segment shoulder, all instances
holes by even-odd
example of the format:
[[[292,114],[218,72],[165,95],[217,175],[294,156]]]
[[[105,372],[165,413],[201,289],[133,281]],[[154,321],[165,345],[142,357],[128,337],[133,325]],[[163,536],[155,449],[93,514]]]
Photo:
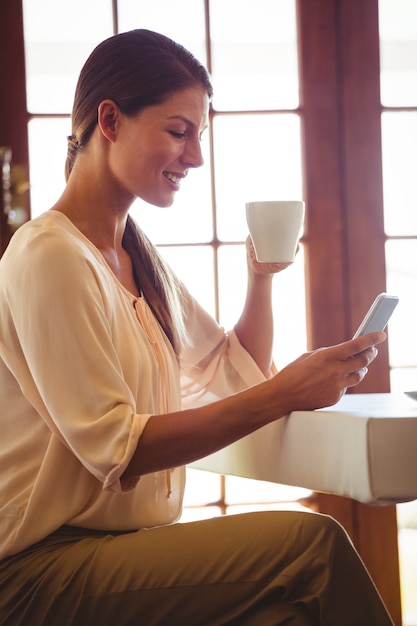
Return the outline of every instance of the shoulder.
[[[18,229],[12,238],[2,258],[2,262],[15,264],[20,262],[26,265],[44,261],[57,263],[61,259],[70,256],[75,260],[76,257],[98,257],[98,252],[91,243],[63,214],[56,211],[50,211],[26,223]]]
[[[18,283],[29,287],[33,282],[48,281],[52,285],[64,280],[68,286],[93,275],[102,263],[99,253],[89,241],[64,215],[55,211],[49,211],[36,218],[31,220],[19,228],[13,236],[0,262],[0,282],[13,286]]]
[[[5,256],[9,256],[18,252],[32,252],[53,249],[58,249],[63,246],[77,249],[85,245],[87,241],[66,216],[56,211],[49,211],[36,218],[29,221],[20,227],[13,236],[6,251]]]

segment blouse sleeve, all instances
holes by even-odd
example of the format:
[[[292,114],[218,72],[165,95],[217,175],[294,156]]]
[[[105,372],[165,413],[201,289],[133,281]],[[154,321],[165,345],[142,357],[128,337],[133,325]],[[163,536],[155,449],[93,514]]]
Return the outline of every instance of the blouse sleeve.
[[[8,339],[4,349],[4,360],[18,382],[25,398],[43,419],[49,431],[75,455],[88,471],[107,487],[120,491],[120,478],[132,455],[149,416],[135,414],[135,399],[125,380],[119,358],[112,340],[112,314],[111,303],[106,293],[106,278],[100,276],[98,264],[71,242],[42,231],[27,243],[21,236],[13,242],[14,254],[7,266],[10,270],[6,279]]]
[[[188,343],[185,347],[181,356],[181,383],[183,408],[189,408],[213,402],[248,387],[264,381],[265,377],[253,359],[240,343],[234,329],[227,333],[192,297],[189,293],[185,290],[185,314],[186,328],[188,335]]]

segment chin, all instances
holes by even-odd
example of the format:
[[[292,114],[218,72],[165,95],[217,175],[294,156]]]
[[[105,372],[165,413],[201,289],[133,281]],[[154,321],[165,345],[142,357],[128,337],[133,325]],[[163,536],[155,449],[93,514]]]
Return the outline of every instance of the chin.
[[[175,198],[173,197],[153,202],[154,205],[162,208],[167,208],[173,205]]]
[[[175,198],[175,194],[167,195],[148,194],[143,194],[138,197],[148,204],[161,208],[167,208],[171,206],[174,202]]]

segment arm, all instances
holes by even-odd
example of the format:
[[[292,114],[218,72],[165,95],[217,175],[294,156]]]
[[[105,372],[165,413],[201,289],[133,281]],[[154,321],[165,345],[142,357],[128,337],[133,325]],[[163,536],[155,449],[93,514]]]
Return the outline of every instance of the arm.
[[[359,384],[366,374],[367,367],[378,353],[373,346],[385,339],[385,333],[373,333],[329,348],[320,349],[303,355],[269,380],[222,400],[199,408],[150,417],[140,439],[135,452],[124,474],[124,479],[185,464],[212,453],[263,426],[295,410],[311,410],[331,405],[338,401],[347,388]]]
[[[244,308],[241,316],[235,327],[235,331],[243,347],[247,350],[267,378],[270,374],[272,359],[273,325],[272,297],[272,282],[274,274],[287,268],[290,264],[273,264],[257,262],[253,247],[249,237],[246,242],[248,266],[248,282],[246,298]]]

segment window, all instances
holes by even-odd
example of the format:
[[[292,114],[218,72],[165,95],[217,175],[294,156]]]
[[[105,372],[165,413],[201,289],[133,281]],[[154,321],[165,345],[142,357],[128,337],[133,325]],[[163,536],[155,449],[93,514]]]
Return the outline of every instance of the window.
[[[417,5],[411,0],[380,0],[380,20],[382,129],[382,141],[385,231],[386,235],[387,284],[389,289],[399,295],[401,306],[390,324],[391,385],[393,390],[413,390],[417,388],[417,336],[414,331],[416,315],[415,288],[417,281],[417,188],[416,180],[417,164]]]
[[[309,348],[339,342],[351,335],[378,290],[397,291],[396,274],[407,284],[407,265],[397,270],[391,244],[410,244],[413,233],[404,234],[400,222],[387,216],[390,193],[386,176],[392,151],[384,137],[384,186],[382,182],[381,119],[414,112],[413,105],[399,89],[400,100],[396,103],[380,100],[378,0],[314,0],[240,1],[237,5],[230,0],[184,0],[147,3],[139,0],[90,0],[56,3],[51,0],[24,0],[26,36],[28,87],[36,85],[37,94],[27,95],[30,119],[32,206],[34,216],[52,204],[62,188],[66,144],[62,140],[69,131],[68,119],[75,80],[84,59],[95,44],[115,31],[142,26],[161,30],[183,42],[210,65],[217,90],[214,121],[206,145],[206,167],[198,173],[199,220],[170,239],[170,228],[158,243],[203,304],[227,324],[234,318],[234,303],[226,307],[229,283],[241,293],[237,284],[245,226],[240,212],[240,227],[231,233],[230,224],[237,225],[238,193],[252,188],[246,171],[224,171],[223,183],[219,167],[223,146],[216,135],[223,128],[239,137],[239,123],[271,116],[276,141],[282,119],[300,134],[300,144],[291,140],[287,154],[302,159],[302,175],[298,172],[307,208],[306,228],[297,269],[302,279],[285,272],[276,282],[277,331],[290,328],[293,338],[275,352],[285,362],[305,347],[305,317]],[[350,532],[394,616],[400,624],[397,590],[395,520],[391,506],[375,509],[316,493],[319,510],[335,515]],[[3,92],[0,121],[4,141],[13,147],[14,162],[26,166],[26,116],[11,87],[21,75],[20,47],[9,34],[20,22],[20,2],[0,4],[2,37],[16,52],[19,72],[3,71],[17,59],[11,54],[0,70]],[[402,375],[415,363],[404,363],[404,350],[398,351],[397,342],[404,342],[393,325],[410,305],[403,306],[402,286],[401,301],[390,326],[391,381],[399,390],[409,383]],[[388,352],[384,346],[358,391],[362,393],[389,390]],[[205,285],[188,272],[187,254],[200,255],[209,270]],[[196,215],[190,176],[183,205],[174,207],[179,217],[186,215],[188,225]],[[396,0],[392,26],[404,14],[412,29],[414,4]],[[224,510],[224,484],[215,483],[208,501],[216,504],[215,511]],[[152,229],[152,216],[147,206],[136,206],[142,220],[147,220],[146,228]],[[224,188],[235,186],[230,213]],[[229,25],[229,8],[235,25],[226,35],[221,23]],[[406,329],[411,354],[415,325]],[[290,298],[289,308],[281,306],[280,293]],[[276,176],[284,185],[299,185],[283,176]],[[266,180],[278,194],[285,188],[274,186],[275,178]],[[283,144],[276,143],[275,160],[284,150]],[[209,195],[199,193],[210,179]],[[291,7],[286,19],[276,12]],[[226,499],[231,502],[234,496],[228,485]],[[384,83],[389,68],[385,66],[380,80]],[[254,23],[254,33],[244,25],[249,21]],[[409,54],[407,72],[414,61]],[[292,71],[297,64],[301,70],[298,75]],[[287,291],[286,280],[296,290]],[[246,54],[245,39],[252,53]],[[256,90],[246,88],[256,81]],[[46,96],[39,105],[38,94]],[[295,32],[300,34],[294,48]],[[53,189],[54,180],[62,181]],[[294,24],[297,5],[297,29]]]
[[[214,87],[212,127],[203,141],[205,166],[191,173],[171,209],[161,209],[137,200],[130,211],[200,303],[229,330],[237,320],[243,305],[246,283],[246,266],[244,242],[247,235],[245,204],[247,200],[302,198],[303,192],[295,0],[261,0],[255,4],[250,0],[181,0],[174,3],[158,0],[151,4],[143,1],[80,0],[57,4],[52,0],[24,0],[24,15],[29,123],[29,143],[32,217],[51,207],[65,184],[63,175],[66,152],[66,136],[71,133],[69,116],[77,77],[83,62],[96,44],[113,33],[138,28],[147,28],[161,32],[181,42],[211,69]],[[304,496],[305,490],[255,484],[251,487],[244,479],[203,474],[189,471],[185,518],[222,513],[255,506],[269,507],[272,502]],[[279,368],[306,350],[304,255],[301,249],[293,266],[275,278],[274,300],[276,315],[274,358]],[[232,18],[234,24],[233,33],[228,27]]]
[[[382,113],[381,117],[384,203],[384,216],[386,243],[387,286],[390,291],[399,295],[401,306],[390,324],[389,333],[391,369],[391,386],[394,391],[417,390],[417,336],[415,332],[417,268],[417,187],[416,183],[417,161],[417,4],[411,0],[379,0],[379,23],[381,58],[381,93]],[[416,564],[417,548],[416,502],[398,505],[400,571],[403,583],[403,624],[417,624],[417,604],[415,590],[417,582]]]

